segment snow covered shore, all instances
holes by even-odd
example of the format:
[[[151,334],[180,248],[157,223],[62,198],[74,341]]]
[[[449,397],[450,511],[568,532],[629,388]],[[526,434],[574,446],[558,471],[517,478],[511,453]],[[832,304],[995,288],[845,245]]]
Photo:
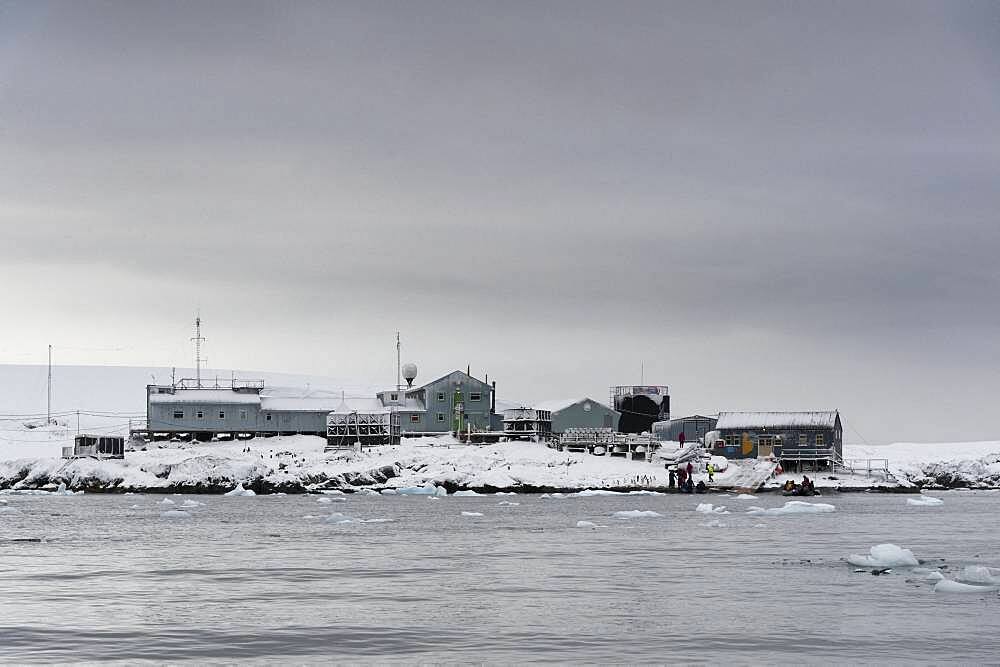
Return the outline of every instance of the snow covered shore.
[[[667,473],[661,465],[609,457],[562,453],[534,443],[505,443],[481,446],[463,446],[448,437],[404,440],[398,447],[380,447],[360,453],[346,452],[324,453],[325,440],[304,435],[238,442],[199,444],[163,443],[163,448],[128,453],[125,460],[63,459],[49,456],[0,461],[0,490],[54,489],[64,482],[69,489],[93,492],[156,492],[223,493],[241,484],[258,493],[442,487],[451,491],[466,489],[480,491],[565,492],[589,489],[664,489],[668,485]],[[847,458],[889,458],[894,480],[856,475],[820,473],[814,476],[817,487],[834,490],[901,487],[920,488],[1000,488],[1000,442],[943,445],[898,444],[881,447],[847,446]],[[735,480],[745,462],[732,462],[728,470],[715,474],[715,485],[725,488],[730,477]],[[785,478],[774,478],[764,488],[776,488]],[[704,473],[695,473],[696,481],[705,478]]]
[[[428,486],[479,490],[562,491],[593,488],[628,489],[666,487],[668,475],[662,466],[615,458],[563,453],[532,443],[506,443],[482,446],[458,445],[452,438],[410,439],[395,447],[381,447],[363,452],[324,452],[324,439],[307,436],[291,436],[250,441],[193,445],[171,443],[169,448],[128,453],[125,460],[35,458],[0,462],[0,489],[33,489],[54,487],[63,481],[70,489],[94,492],[125,492],[130,491],[220,493],[240,484],[259,493],[284,492],[290,493],[327,490],[394,489]]]

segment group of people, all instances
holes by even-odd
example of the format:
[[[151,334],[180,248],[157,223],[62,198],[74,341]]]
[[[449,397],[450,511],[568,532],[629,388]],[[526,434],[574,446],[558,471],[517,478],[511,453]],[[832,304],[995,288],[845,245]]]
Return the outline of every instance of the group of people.
[[[708,489],[704,481],[699,481],[696,485],[693,480],[693,474],[694,468],[692,462],[689,461],[686,466],[678,465],[674,468],[669,468],[668,486],[672,489],[677,487],[681,493],[703,493]],[[713,480],[714,468],[709,464],[708,470],[709,478],[709,482]]]
[[[803,476],[803,480],[800,484],[796,484],[793,480],[787,480],[781,490],[787,495],[793,495],[810,496],[816,494],[814,483],[807,476]]]

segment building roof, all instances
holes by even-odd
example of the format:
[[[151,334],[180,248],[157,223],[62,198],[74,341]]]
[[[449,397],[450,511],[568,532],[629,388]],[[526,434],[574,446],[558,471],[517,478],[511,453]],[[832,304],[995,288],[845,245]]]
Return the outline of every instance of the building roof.
[[[615,411],[609,407],[602,403],[591,398],[585,396],[576,398],[564,399],[555,399],[541,402],[534,405],[533,408],[539,410],[543,410],[555,413],[584,402],[589,402],[610,411]]]
[[[788,428],[835,428],[838,415],[838,411],[810,411],[806,412],[720,412],[716,426],[717,430],[732,429],[746,429],[765,428],[769,429]]]
[[[205,403],[222,404],[257,404],[261,403],[261,397],[255,392],[237,392],[230,389],[179,389],[173,393],[149,393],[149,403],[158,404],[201,404]]]

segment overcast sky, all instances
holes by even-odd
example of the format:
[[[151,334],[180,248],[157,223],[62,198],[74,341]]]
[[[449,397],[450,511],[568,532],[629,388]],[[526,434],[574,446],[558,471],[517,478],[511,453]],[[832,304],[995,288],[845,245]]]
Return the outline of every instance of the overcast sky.
[[[841,409],[850,441],[1000,439],[995,415],[1000,397],[1000,4],[993,2],[357,2],[0,2],[0,272],[3,294],[0,363],[39,363],[51,342],[61,363],[191,366],[191,322],[200,308],[211,366],[327,375],[375,384],[395,382],[394,331],[402,330],[405,359],[417,362],[423,380],[466,365],[497,380],[500,399],[528,401],[582,395],[605,398],[610,384],[648,382],[670,385],[675,415],[745,409]]]

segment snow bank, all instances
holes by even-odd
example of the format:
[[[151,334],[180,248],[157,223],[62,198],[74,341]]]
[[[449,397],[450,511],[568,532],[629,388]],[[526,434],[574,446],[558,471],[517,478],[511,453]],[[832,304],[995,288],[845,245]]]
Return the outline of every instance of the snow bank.
[[[916,498],[907,498],[907,504],[913,506],[939,506],[944,504],[942,499],[930,496],[923,495]]]
[[[836,509],[835,505],[820,503],[811,503],[803,501],[787,501],[782,507],[774,508],[751,507],[747,510],[747,514],[758,516],[762,515],[771,516],[781,516],[799,514],[810,514],[834,512]]]
[[[256,496],[256,494],[253,490],[245,489],[242,483],[239,483],[235,488],[230,491],[225,493],[224,496],[233,497],[249,497]]]
[[[729,512],[725,510],[725,506],[715,506],[711,503],[701,503],[696,507],[696,511],[700,513],[711,514],[728,514]]]
[[[613,513],[612,517],[620,519],[651,518],[663,517],[662,515],[654,511],[646,510],[629,510],[625,511],[618,511]]]
[[[933,589],[935,593],[948,593],[977,594],[996,592],[1000,587],[996,586],[988,586],[967,584],[947,579],[943,579],[936,584]]]
[[[890,543],[871,546],[869,555],[851,554],[847,560],[850,564],[859,567],[884,568],[899,567],[916,567],[920,563],[910,550],[901,548]]]

